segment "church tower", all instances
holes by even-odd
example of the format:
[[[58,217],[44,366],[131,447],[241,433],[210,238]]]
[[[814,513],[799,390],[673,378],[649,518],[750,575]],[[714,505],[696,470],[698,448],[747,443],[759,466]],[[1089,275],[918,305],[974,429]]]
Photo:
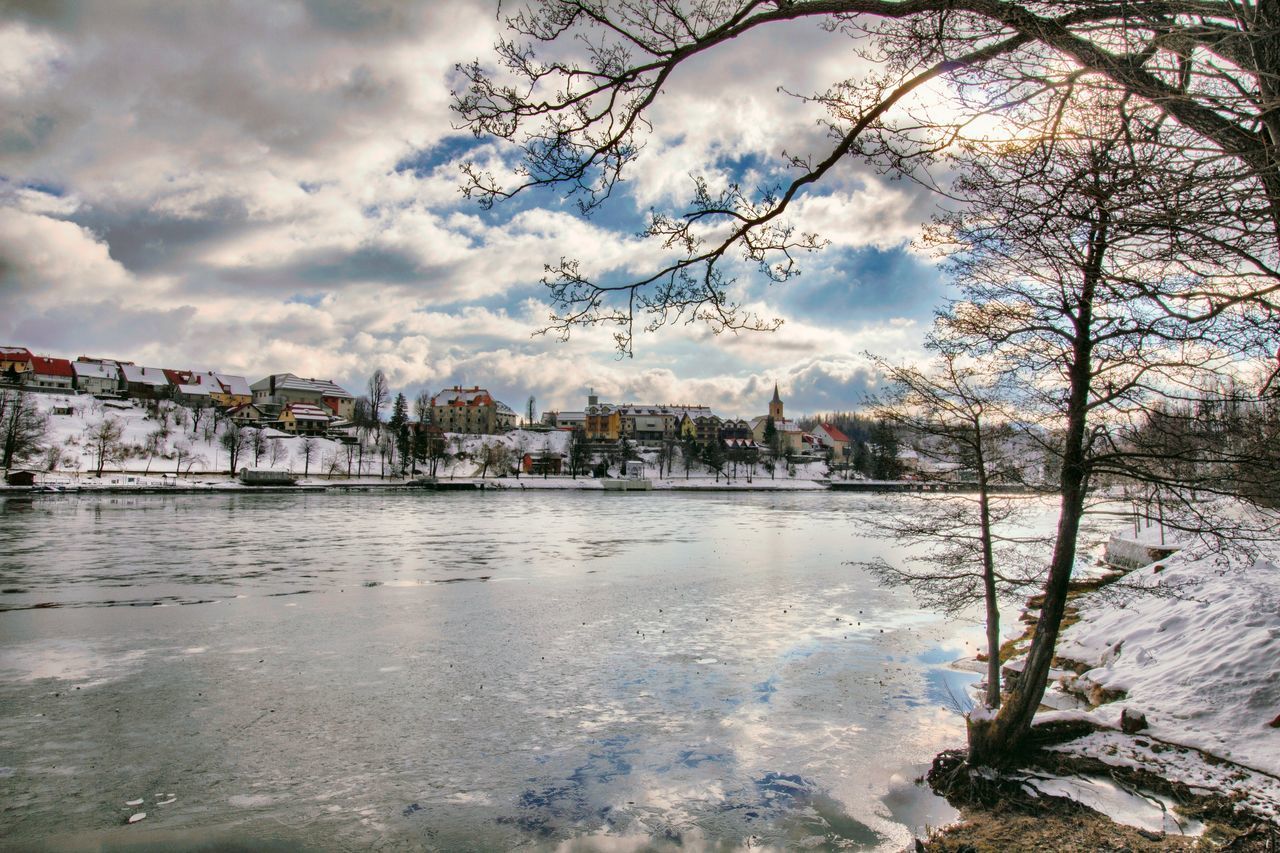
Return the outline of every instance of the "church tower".
[[[775,382],[775,388],[773,397],[769,404],[769,416],[774,420],[775,424],[781,424],[784,419],[783,410],[783,403],[780,397],[777,384]]]

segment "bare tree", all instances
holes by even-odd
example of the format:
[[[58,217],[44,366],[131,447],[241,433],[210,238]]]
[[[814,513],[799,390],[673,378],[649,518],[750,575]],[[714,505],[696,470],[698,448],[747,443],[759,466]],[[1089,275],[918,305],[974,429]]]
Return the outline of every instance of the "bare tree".
[[[431,395],[424,389],[418,393],[414,401],[413,407],[416,420],[418,424],[424,427],[432,422],[432,416]]]
[[[1141,419],[1153,401],[1214,380],[1240,358],[1255,354],[1268,338],[1252,317],[1253,270],[1233,268],[1220,254],[1212,228],[1195,242],[1183,214],[1171,219],[1167,200],[1176,194],[1183,176],[1171,149],[1134,140],[1130,125],[1103,111],[1071,116],[1084,133],[995,146],[967,146],[962,180],[956,186],[968,205],[939,218],[929,240],[948,254],[947,266],[964,294],[941,316],[938,333],[955,349],[983,359],[988,368],[1010,379],[1018,412],[1059,439],[1046,447],[1059,461],[1060,513],[1039,616],[1025,666],[995,717],[969,719],[969,761],[985,765],[1009,761],[1025,739],[1044,691],[1065,608],[1085,498],[1091,479],[1112,464],[1131,471],[1136,463],[1123,446],[1126,423]],[[1221,273],[1210,280],[1195,271],[1200,263]]]
[[[205,415],[210,411],[207,407],[198,405],[190,407],[184,407],[185,411],[189,412],[189,416],[191,428],[191,433],[193,436],[200,430],[201,424],[205,419]]]
[[[268,441],[262,429],[255,427],[246,427],[245,429],[249,436],[249,443],[251,451],[253,455],[255,467],[261,464],[261,460],[267,449]]]
[[[1280,14],[1274,5],[1164,0],[1158,3],[1039,3],[980,0],[709,0],[656,4],[641,0],[534,0],[504,20],[510,35],[495,46],[500,72],[475,62],[459,68],[468,85],[455,95],[454,108],[476,135],[504,139],[516,145],[522,160],[505,181],[476,163],[467,166],[464,191],[485,206],[534,187],[560,187],[588,215],[603,205],[641,153],[654,109],[682,67],[751,32],[804,20],[849,36],[867,71],[800,98],[826,111],[828,148],[784,155],[755,188],[695,177],[689,202],[681,209],[652,213],[645,233],[665,249],[651,271],[634,278],[596,279],[570,257],[548,267],[545,280],[555,307],[548,329],[566,335],[579,324],[612,326],[621,351],[630,353],[637,319],[648,331],[675,321],[703,320],[714,329],[774,329],[777,321],[742,311],[730,298],[722,267],[739,257],[776,282],[796,275],[799,256],[826,245],[821,236],[799,230],[785,219],[791,206],[846,161],[862,159],[928,183],[920,168],[954,144],[981,115],[1000,122],[1009,135],[1051,136],[1061,127],[1064,106],[1101,91],[1114,93],[1106,108],[1143,115],[1136,136],[1153,132],[1184,167],[1213,182],[1211,223],[1221,228],[1222,252],[1249,257],[1267,270],[1270,281],[1256,282],[1248,298],[1264,300],[1277,290],[1275,255],[1280,208],[1280,84],[1273,36]],[[1265,256],[1241,245],[1260,233],[1269,243]],[[940,92],[952,93],[946,110],[928,109]]]
[[[519,478],[522,470],[524,458],[528,454],[530,445],[528,433],[522,430],[515,432],[512,441],[512,451],[514,458],[514,469],[517,480]]]
[[[322,461],[325,475],[328,479],[331,479],[342,470],[342,460],[338,452],[332,452],[325,455]]]
[[[376,369],[369,379],[367,387],[368,413],[370,425],[381,435],[381,413],[388,400],[389,388],[385,374],[381,369]]]
[[[930,342],[937,355],[929,371],[910,365],[895,365],[882,358],[871,357],[890,385],[873,404],[872,413],[884,424],[903,429],[920,440],[916,451],[935,462],[973,476],[974,494],[951,494],[940,497],[922,496],[900,511],[879,512],[872,521],[878,533],[910,546],[925,546],[891,562],[881,559],[865,565],[882,581],[909,586],[923,605],[956,615],[979,603],[985,611],[987,675],[985,705],[989,710],[1000,707],[1000,599],[1022,593],[1040,581],[1042,573],[1027,547],[1044,541],[1015,534],[1020,500],[994,494],[996,484],[1020,482],[1022,470],[1005,452],[1001,442],[1009,437],[1008,378],[962,363],[962,355],[935,338]]]
[[[47,431],[47,420],[39,411],[34,398],[21,388],[11,389],[0,389],[0,468],[7,469],[15,464],[39,454]]]
[[[78,467],[78,461],[77,456],[69,452],[62,446],[55,444],[49,444],[44,451],[42,461],[42,470],[52,472],[73,466]]]
[[[100,477],[106,465],[123,459],[124,447],[122,443],[123,429],[119,420],[113,417],[106,417],[86,428],[85,437],[95,469],[96,476]]]
[[[182,467],[183,463],[191,454],[191,446],[186,440],[182,439],[174,440],[172,453],[175,461],[175,474],[181,474],[183,469]]]
[[[233,477],[236,473],[239,460],[243,452],[250,447],[252,440],[249,430],[243,429],[233,421],[228,420],[218,442],[228,452],[228,470]]]
[[[167,428],[162,424],[147,435],[144,445],[148,456],[144,473],[148,473],[153,460],[156,455],[165,455],[165,447],[169,432]]]
[[[664,466],[666,471],[666,476],[670,477],[675,455],[675,450],[677,443],[675,436],[668,436],[663,439],[659,449],[657,458],[658,468],[658,474],[661,479],[663,475]]]
[[[318,440],[313,436],[309,435],[303,438],[299,446],[299,455],[304,462],[304,478],[309,474],[309,467],[318,452]]]
[[[568,459],[571,477],[575,479],[580,474],[585,474],[588,468],[590,455],[589,446],[584,428],[578,427],[573,430],[570,441]]]
[[[288,455],[282,439],[273,436],[268,443],[268,454],[269,464],[274,468],[282,462],[286,461]]]
[[[510,447],[504,442],[499,441],[487,446],[484,453],[485,459],[485,470],[491,468],[503,475],[507,474],[511,466],[511,460],[512,456]]]
[[[425,446],[426,457],[428,462],[428,476],[433,478],[437,476],[438,468],[442,460],[448,456],[448,446],[443,432],[437,427],[431,426],[426,429],[422,440]]]

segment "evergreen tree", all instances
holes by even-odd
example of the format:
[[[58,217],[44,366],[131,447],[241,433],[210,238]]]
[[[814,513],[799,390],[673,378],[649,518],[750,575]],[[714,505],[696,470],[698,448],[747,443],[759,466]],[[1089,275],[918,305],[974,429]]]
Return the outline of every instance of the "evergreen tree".
[[[717,439],[707,443],[703,450],[703,461],[708,467],[716,473],[717,482],[725,466],[726,458],[723,445],[721,441]]]
[[[568,445],[568,473],[576,480],[578,474],[585,474],[589,456],[585,430],[575,429]]]
[[[686,435],[682,437],[681,444],[682,462],[686,478],[688,480],[691,467],[698,457],[699,453],[699,445],[695,435]]]
[[[398,464],[401,470],[412,464],[412,457],[408,416],[408,403],[403,393],[399,393],[394,400],[392,414],[388,422],[393,438],[395,451],[398,456]],[[397,463],[393,456],[393,471]]]
[[[769,416],[766,421],[763,434],[763,440],[765,445],[769,450],[776,460],[779,455],[779,432],[773,416]]]
[[[871,477],[878,480],[895,480],[900,478],[902,473],[902,464],[899,458],[899,443],[895,432],[885,420],[879,420],[873,429],[870,444],[870,455]]]

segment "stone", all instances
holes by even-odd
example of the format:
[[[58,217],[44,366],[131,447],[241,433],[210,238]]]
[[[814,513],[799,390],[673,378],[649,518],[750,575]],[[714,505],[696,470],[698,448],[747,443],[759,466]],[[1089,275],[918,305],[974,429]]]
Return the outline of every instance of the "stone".
[[[1129,734],[1134,734],[1142,730],[1147,729],[1149,725],[1147,720],[1144,714],[1126,708],[1122,710],[1121,719],[1121,728],[1124,733]]]

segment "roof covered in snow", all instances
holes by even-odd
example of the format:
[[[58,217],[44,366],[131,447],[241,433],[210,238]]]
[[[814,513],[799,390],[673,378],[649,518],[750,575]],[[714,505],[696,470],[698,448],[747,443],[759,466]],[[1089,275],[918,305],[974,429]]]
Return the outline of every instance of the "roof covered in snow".
[[[490,393],[485,389],[478,387],[464,388],[460,386],[455,386],[443,390],[433,397],[431,403],[435,406],[447,405],[462,406],[476,406],[489,405],[494,403]]]
[[[330,417],[325,411],[318,407],[308,404],[294,403],[286,406],[281,414],[288,412],[297,420],[316,420],[328,422]]]
[[[242,376],[222,373],[214,373],[216,377],[222,385],[224,393],[235,395],[250,396],[252,393],[246,378]]]
[[[158,387],[168,386],[170,382],[164,371],[159,368],[152,368],[129,364],[122,364],[121,369],[124,379],[127,383],[148,385]]]
[[[269,390],[274,377],[276,391],[289,390],[312,393],[317,393],[324,397],[354,399],[351,394],[331,380],[299,377],[291,373],[286,373],[269,376],[253,384],[253,389],[260,391]]]
[[[96,378],[114,381],[119,378],[119,371],[116,365],[97,362],[87,362],[77,361],[72,363],[72,368],[75,375],[82,378]]]

